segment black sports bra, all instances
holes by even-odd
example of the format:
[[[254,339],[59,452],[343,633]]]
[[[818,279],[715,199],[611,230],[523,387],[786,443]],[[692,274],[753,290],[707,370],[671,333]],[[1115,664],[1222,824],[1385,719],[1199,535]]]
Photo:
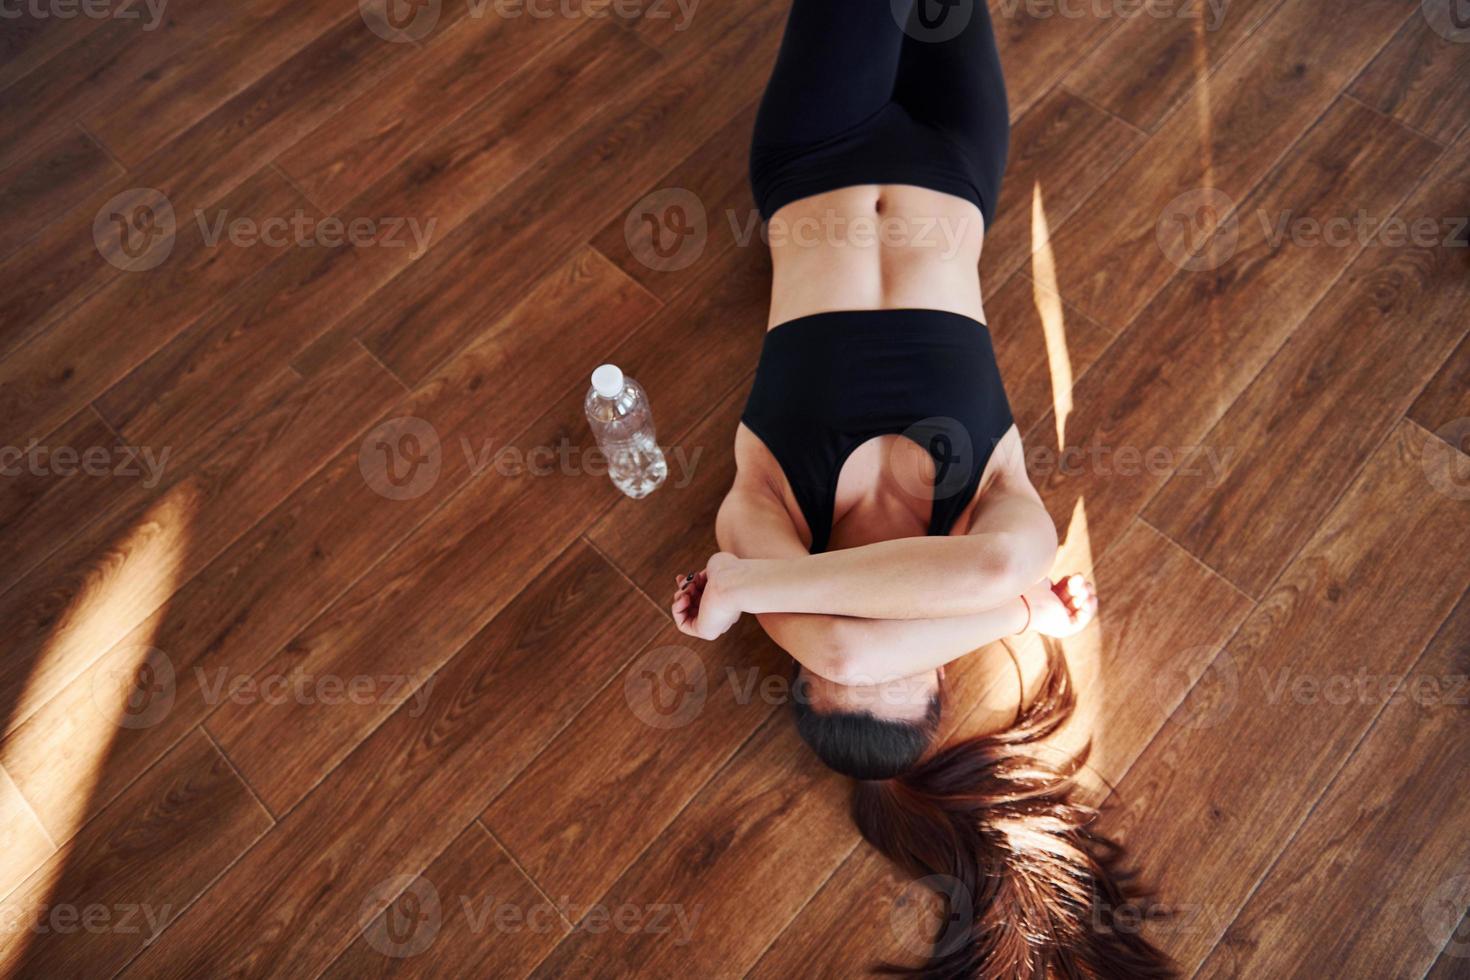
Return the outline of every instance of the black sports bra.
[[[786,322],[768,331],[742,421],[761,439],[784,471],[812,534],[811,554],[825,551],[829,543],[838,479],[844,462],[857,447],[879,435],[902,434],[930,452],[935,468],[929,535],[947,535],[974,496],[994,448],[1014,424],[986,325],[966,316],[937,310],[905,309],[821,313]]]

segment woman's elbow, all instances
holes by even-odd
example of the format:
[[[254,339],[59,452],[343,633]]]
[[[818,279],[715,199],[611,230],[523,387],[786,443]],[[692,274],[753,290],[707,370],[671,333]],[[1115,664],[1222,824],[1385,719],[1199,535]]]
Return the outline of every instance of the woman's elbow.
[[[833,683],[845,686],[854,686],[871,683],[872,669],[870,644],[864,643],[862,621],[837,621],[823,632],[822,642],[800,659],[805,669]]]
[[[1018,594],[1044,577],[1051,571],[1058,548],[1056,533],[1048,521],[1046,526],[1025,534],[1007,534],[994,536],[989,540],[980,560],[969,570],[974,579],[970,586],[980,593],[998,592]]]

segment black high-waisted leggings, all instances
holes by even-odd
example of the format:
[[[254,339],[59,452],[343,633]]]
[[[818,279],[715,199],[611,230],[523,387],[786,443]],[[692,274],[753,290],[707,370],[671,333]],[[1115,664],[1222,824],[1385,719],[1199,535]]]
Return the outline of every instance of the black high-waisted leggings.
[[[763,216],[768,218],[785,204],[829,190],[860,184],[912,184],[961,196],[977,204],[989,226],[993,216],[1009,143],[1009,120],[1004,82],[986,0],[794,0],[779,55],[758,113],[751,154],[751,182]]]

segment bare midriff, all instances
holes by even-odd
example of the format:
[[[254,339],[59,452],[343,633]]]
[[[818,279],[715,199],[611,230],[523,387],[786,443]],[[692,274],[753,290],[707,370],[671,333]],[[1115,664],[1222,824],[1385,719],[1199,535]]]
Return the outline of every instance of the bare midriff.
[[[802,317],[831,311],[920,308],[950,311],[985,323],[977,266],[984,235],[982,214],[971,202],[948,194],[909,185],[863,185],[838,189],[788,204],[771,217],[767,228],[773,263],[772,299],[767,329]]]

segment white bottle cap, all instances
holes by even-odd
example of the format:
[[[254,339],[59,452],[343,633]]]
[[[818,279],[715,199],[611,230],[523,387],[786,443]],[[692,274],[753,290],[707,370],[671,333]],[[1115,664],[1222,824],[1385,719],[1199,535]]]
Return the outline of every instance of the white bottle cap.
[[[621,394],[625,387],[624,374],[620,368],[612,364],[605,364],[598,367],[593,373],[591,379],[594,389],[602,396],[606,398],[614,398]]]

